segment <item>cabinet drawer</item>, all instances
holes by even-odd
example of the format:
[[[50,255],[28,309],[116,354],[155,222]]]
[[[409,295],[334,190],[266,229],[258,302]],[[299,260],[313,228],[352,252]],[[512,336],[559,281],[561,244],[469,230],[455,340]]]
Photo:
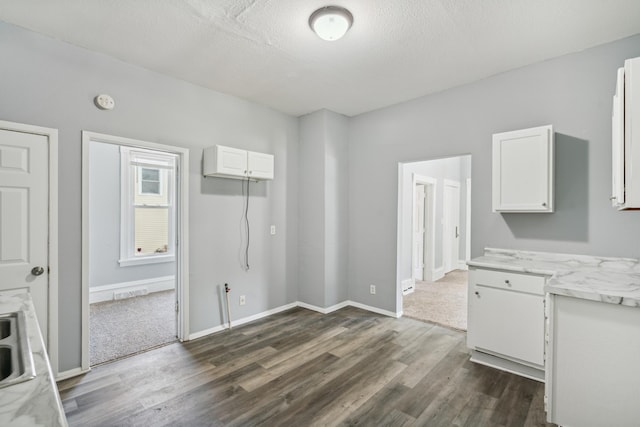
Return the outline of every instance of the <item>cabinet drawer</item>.
[[[546,280],[546,276],[539,276],[527,274],[502,271],[497,270],[475,269],[469,278],[474,282],[470,284],[510,290],[540,295],[544,295],[544,285]]]

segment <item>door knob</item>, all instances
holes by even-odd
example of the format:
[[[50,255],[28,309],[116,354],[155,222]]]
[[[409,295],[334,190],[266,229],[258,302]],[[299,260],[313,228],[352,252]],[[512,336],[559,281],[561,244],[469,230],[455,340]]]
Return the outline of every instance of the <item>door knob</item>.
[[[33,267],[31,271],[31,274],[35,276],[39,276],[43,274],[44,272],[44,268],[39,266],[35,266],[37,267]]]

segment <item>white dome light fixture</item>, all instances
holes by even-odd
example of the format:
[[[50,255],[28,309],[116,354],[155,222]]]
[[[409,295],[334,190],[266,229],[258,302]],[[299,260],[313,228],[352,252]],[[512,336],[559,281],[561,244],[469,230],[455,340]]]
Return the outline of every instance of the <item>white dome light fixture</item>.
[[[309,24],[311,28],[321,39],[329,41],[334,41],[343,37],[350,28],[353,22],[353,15],[347,9],[337,6],[327,6],[319,9],[312,13],[309,19]]]

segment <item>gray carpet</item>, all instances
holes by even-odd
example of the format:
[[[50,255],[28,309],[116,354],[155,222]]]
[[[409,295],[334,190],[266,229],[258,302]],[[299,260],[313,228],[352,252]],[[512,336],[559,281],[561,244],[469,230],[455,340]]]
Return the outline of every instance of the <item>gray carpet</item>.
[[[416,281],[415,292],[403,297],[403,315],[414,319],[427,321],[465,331],[467,327],[467,293],[468,271],[454,270],[441,279],[435,282]]]
[[[90,365],[92,366],[131,355],[172,342],[176,341],[175,290],[170,290],[137,297],[100,303],[90,305]]]

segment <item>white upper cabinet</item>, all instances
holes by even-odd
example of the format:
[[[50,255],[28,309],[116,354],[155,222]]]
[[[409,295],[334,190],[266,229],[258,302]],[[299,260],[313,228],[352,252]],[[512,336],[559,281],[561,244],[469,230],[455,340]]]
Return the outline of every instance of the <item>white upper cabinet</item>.
[[[270,154],[254,152],[219,145],[215,145],[204,149],[203,172],[204,176],[220,177],[238,179],[249,178],[253,180],[272,180],[274,177],[274,156]]]
[[[613,98],[612,123],[612,193],[611,197],[612,205],[621,210],[628,209],[640,209],[640,173],[633,168],[634,162],[637,170],[640,165],[640,57],[625,61],[624,68],[619,69],[617,75],[616,91]]]
[[[492,206],[494,212],[554,212],[554,135],[552,126],[548,125],[529,129],[493,134],[493,172],[492,176],[493,192]]]

